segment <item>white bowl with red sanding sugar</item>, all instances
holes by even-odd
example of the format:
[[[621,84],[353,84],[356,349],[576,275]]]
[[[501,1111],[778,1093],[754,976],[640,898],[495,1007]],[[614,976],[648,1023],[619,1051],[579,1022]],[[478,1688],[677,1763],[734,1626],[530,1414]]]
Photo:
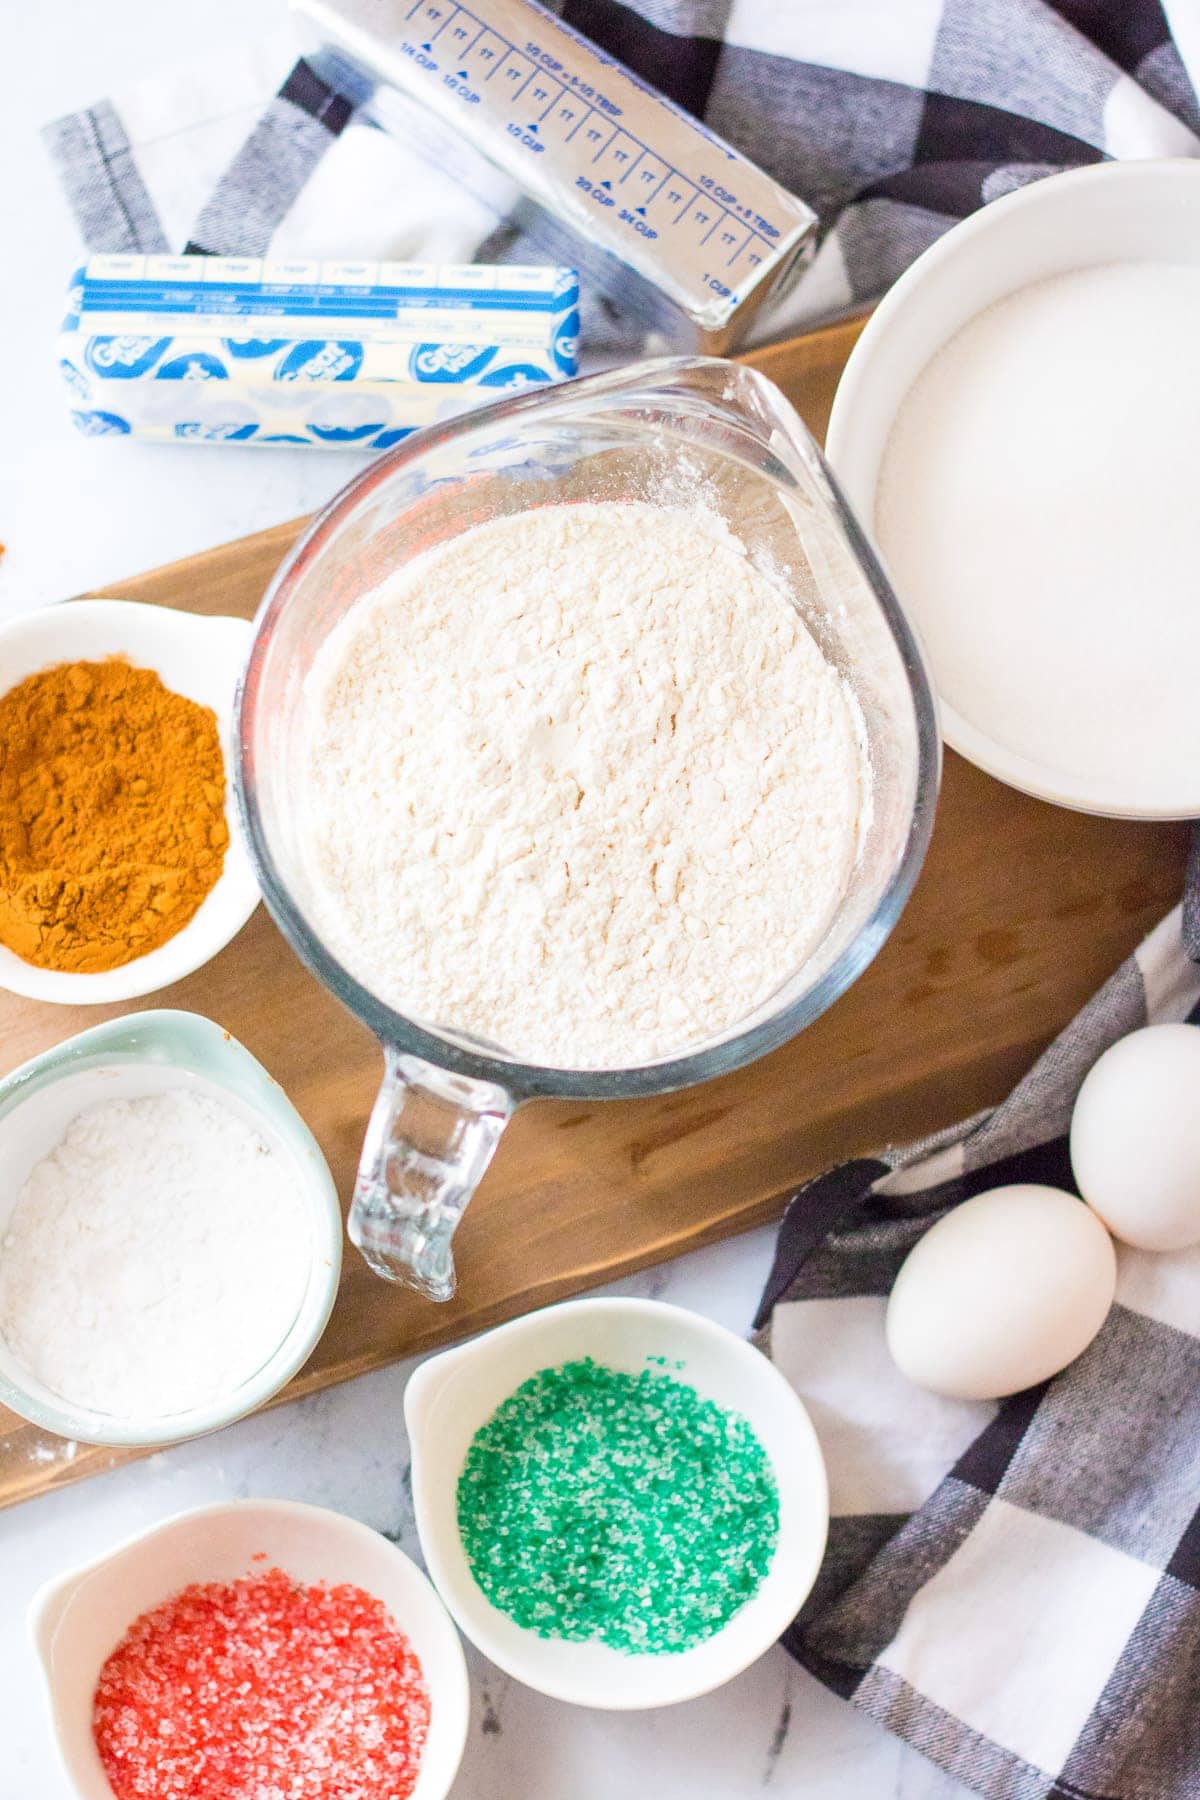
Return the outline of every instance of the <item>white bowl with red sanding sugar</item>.
[[[430,1723],[411,1800],[443,1800],[454,1781],[466,1741],[470,1702],[466,1663],[457,1630],[429,1581],[406,1555],[371,1528],[331,1510],[284,1501],[234,1501],[184,1512],[132,1538],[98,1560],[55,1579],[34,1596],[28,1623],[45,1684],[52,1729],[63,1767],[79,1800],[112,1800],[113,1792],[99,1757],[92,1731],[93,1699],[102,1667],[136,1619],[194,1583],[229,1582],[277,1567],[303,1584],[353,1584],[381,1601],[420,1661],[430,1697]]]

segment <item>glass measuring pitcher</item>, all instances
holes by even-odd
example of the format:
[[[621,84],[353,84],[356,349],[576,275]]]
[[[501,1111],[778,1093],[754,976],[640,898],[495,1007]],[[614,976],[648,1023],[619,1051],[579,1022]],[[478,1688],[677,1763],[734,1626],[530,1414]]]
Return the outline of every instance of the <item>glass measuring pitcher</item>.
[[[383,1085],[369,1122],[350,1214],[349,1235],[376,1272],[444,1300],[455,1290],[451,1236],[515,1106],[534,1097],[619,1098],[676,1089],[733,1070],[783,1043],[820,1014],[866,966],[890,931],[912,887],[928,842],[939,775],[939,743],[932,695],[920,651],[881,570],[800,419],[772,383],[750,368],[719,359],[668,358],[514,397],[416,435],[357,476],[313,523],[279,570],[263,602],[239,701],[236,777],[245,825],[269,909],[300,959],[379,1037],[386,1059]],[[534,1066],[445,1022],[406,1017],[379,999],[340,963],[316,929],[304,851],[307,677],[321,645],[354,602],[409,559],[471,526],[540,505],[653,498],[668,490],[679,503],[702,484],[705,505],[718,511],[752,555],[785,582],[818,645],[846,679],[862,711],[872,775],[872,814],[850,883],[820,944],[768,999],[726,1033],[643,1066],[583,1070]]]

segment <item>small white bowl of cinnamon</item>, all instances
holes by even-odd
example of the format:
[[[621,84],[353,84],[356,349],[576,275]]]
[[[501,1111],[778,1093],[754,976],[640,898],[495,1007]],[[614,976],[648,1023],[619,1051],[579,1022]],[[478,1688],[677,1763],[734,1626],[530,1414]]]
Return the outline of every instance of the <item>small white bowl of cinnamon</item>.
[[[125,601],[86,599],[30,612],[0,626],[0,987],[32,999],[74,1005],[124,1002],[159,990],[195,971],[223,948],[248,920],[260,897],[257,881],[243,845],[230,776],[233,698],[252,634],[250,622]]]

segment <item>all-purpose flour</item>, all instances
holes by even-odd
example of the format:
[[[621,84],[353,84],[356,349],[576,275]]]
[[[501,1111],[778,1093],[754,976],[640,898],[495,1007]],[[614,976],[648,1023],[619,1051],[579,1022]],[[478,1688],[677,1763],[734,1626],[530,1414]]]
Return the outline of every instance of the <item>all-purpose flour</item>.
[[[60,1144],[31,1169],[0,1245],[0,1335],[21,1364],[59,1396],[110,1415],[141,1418],[174,1414],[229,1394],[261,1367],[287,1334],[305,1292],[312,1256],[311,1234],[293,1169],[231,1107],[196,1089],[175,1089],[134,1099],[113,1099],[87,1108],[72,1120]]]
[[[857,851],[868,780],[856,706],[785,596],[712,513],[643,503],[549,506],[475,527],[415,560],[357,605],[322,648],[313,671],[309,812],[312,900],[321,932],[362,983],[407,1014],[486,1037],[525,1060],[560,1066],[623,1066],[674,1052],[733,1026],[800,966],[822,936],[844,892]]]

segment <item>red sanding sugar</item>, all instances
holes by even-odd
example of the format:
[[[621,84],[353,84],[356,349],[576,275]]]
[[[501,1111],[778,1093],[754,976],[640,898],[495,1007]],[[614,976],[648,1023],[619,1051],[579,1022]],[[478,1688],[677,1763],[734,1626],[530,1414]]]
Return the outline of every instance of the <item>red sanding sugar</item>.
[[[300,1585],[277,1567],[231,1583],[193,1585],[139,1618],[102,1668],[94,1699],[93,1730],[102,1763],[117,1800],[405,1800],[415,1784],[431,1711],[420,1662],[380,1601],[353,1585]]]

